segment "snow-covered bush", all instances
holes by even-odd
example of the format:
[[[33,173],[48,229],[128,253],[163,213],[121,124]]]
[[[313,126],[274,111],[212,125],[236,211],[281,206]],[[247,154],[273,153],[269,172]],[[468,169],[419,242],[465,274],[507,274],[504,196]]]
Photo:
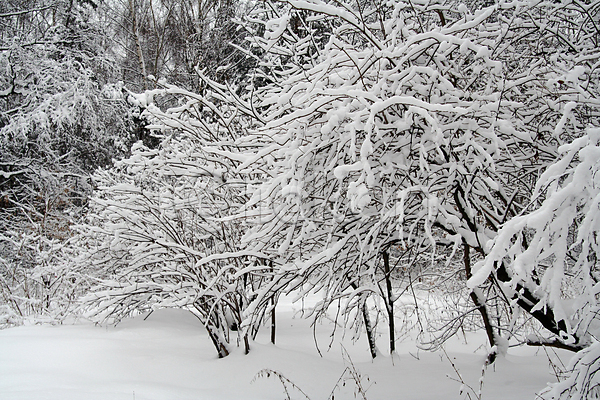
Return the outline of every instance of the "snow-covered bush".
[[[72,260],[74,255],[67,239],[72,235],[70,231],[65,232],[65,237],[57,238],[35,232],[19,232],[10,230],[0,234],[0,240],[4,257],[0,259],[0,329],[28,322],[41,322],[56,323],[71,318],[79,305],[78,299],[91,286],[87,276],[77,269]],[[5,255],[17,255],[13,259]]]
[[[381,297],[394,350],[394,302],[417,283],[444,281],[446,271],[463,271],[453,279],[471,280],[470,296],[475,308],[458,301],[458,314],[479,311],[492,348],[490,362],[506,343],[499,335],[511,329],[511,313],[518,304],[560,339],[563,326],[551,301],[535,307],[546,295],[525,284],[506,292],[512,276],[504,269],[478,269],[474,279],[472,265],[488,254],[487,243],[508,220],[526,210],[540,174],[558,158],[558,146],[582,136],[584,126],[598,123],[598,35],[595,10],[572,3],[506,1],[471,11],[465,4],[398,0],[385,3],[286,0],[282,2],[258,4],[243,25],[249,33],[246,54],[257,61],[257,68],[244,81],[248,86],[234,88],[202,78],[206,90],[200,95],[168,85],[137,98],[153,119],[152,128],[164,132],[159,149],[136,148],[132,157],[98,176],[101,185],[88,235],[92,258],[102,267],[105,289],[91,298],[109,316],[119,317],[156,306],[177,306],[195,310],[208,328],[222,356],[229,340],[226,319],[232,315],[243,337],[256,330],[281,291],[321,291],[325,297],[315,312],[325,311],[334,302],[344,302],[343,310],[348,321],[370,327],[367,298]],[[180,105],[163,111],[154,105],[153,98],[166,93]]]
[[[557,146],[580,135],[582,125],[597,121],[598,71],[598,33],[593,12],[574,4],[550,2],[502,2],[475,10],[454,2],[393,1],[385,3],[306,1],[290,0],[279,3],[280,8],[263,9],[256,14],[265,20],[263,33],[250,42],[266,54],[255,79],[262,84],[255,95],[265,125],[248,136],[247,142],[261,148],[254,158],[239,167],[250,171],[261,161],[271,177],[253,194],[253,204],[260,203],[264,211],[244,239],[249,248],[269,254],[277,266],[275,277],[262,292],[267,300],[274,291],[301,287],[325,293],[323,308],[344,296],[351,311],[365,295],[381,293],[389,311],[396,296],[393,289],[379,290],[394,269],[414,267],[417,263],[393,257],[392,250],[413,257],[445,253],[449,263],[462,263],[466,279],[472,275],[471,263],[486,254],[486,244],[506,220],[524,210],[540,172],[555,159]],[[505,315],[492,315],[480,284],[488,288],[496,299],[503,299],[497,278],[478,280],[470,296],[482,315],[492,346],[500,345],[499,331],[510,327],[492,325]],[[557,335],[561,329],[553,323],[551,307],[540,310],[525,307]],[[461,257],[454,257],[462,246]]]
[[[248,187],[252,185],[252,176],[237,174],[236,167],[240,162],[236,141],[243,130],[243,119],[222,104],[218,106],[213,103],[210,95],[202,96],[165,84],[165,88],[138,96],[137,101],[146,108],[147,117],[154,123],[150,126],[162,140],[157,149],[149,149],[140,142],[133,147],[132,156],[116,163],[112,169],[98,172],[94,177],[98,189],[91,205],[90,221],[82,229],[80,248],[86,248],[80,263],[92,262],[100,279],[97,289],[85,299],[91,315],[100,320],[116,322],[125,317],[159,307],[175,307],[189,310],[204,323],[220,357],[228,356],[230,343],[243,343],[248,351],[249,335],[256,335],[256,330],[240,330],[245,311],[269,266],[263,254],[242,249],[239,244],[247,226],[244,215],[238,213],[248,200]],[[178,96],[180,106],[161,110],[151,100],[165,95]]]
[[[587,347],[576,354],[568,365],[566,373],[568,374],[565,379],[548,387],[539,394],[539,398],[543,399],[564,400],[588,400],[600,398],[600,376],[597,375],[600,369],[600,350],[598,342],[594,341],[589,347]]]

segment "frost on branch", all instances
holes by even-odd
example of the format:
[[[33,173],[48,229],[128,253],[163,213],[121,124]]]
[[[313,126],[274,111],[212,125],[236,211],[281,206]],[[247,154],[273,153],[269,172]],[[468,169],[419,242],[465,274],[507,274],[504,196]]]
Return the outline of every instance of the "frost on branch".
[[[590,346],[579,352],[572,359],[567,368],[569,375],[565,379],[546,388],[538,395],[540,399],[557,400],[581,400],[598,399],[600,392],[600,375],[597,374],[600,370],[600,344],[595,340]]]

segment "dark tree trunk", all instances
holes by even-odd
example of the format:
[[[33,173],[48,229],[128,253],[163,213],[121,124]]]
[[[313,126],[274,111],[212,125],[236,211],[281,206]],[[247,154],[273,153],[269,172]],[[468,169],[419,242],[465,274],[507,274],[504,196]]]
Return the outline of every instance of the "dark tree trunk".
[[[271,333],[270,337],[272,345],[273,344],[275,344],[276,338],[276,316],[275,311],[276,301],[274,295],[271,300],[272,301],[271,320]],[[271,272],[272,273],[273,273],[274,269],[272,260],[269,261]]]
[[[218,332],[218,330],[210,320],[206,326],[208,334],[217,352],[219,358],[223,358],[229,355],[229,351]]]
[[[361,306],[361,310],[364,324],[367,336],[369,347],[370,352],[373,359],[377,357],[377,352],[375,339],[373,331],[373,326],[370,320],[368,309],[366,302],[366,297]],[[350,285],[354,290],[358,289],[358,285],[351,281]]]
[[[273,298],[272,302],[271,319],[271,326],[270,339],[272,344],[275,344],[276,338],[276,324],[275,305],[275,301]]]
[[[470,292],[470,297],[480,313],[482,317],[489,342],[492,348],[497,345],[497,339],[493,329],[485,302],[485,301],[480,294],[477,288]],[[463,254],[463,258],[466,276],[467,280],[471,278],[472,274],[470,255],[470,246],[465,242],[463,242],[464,253]],[[495,360],[497,355],[497,351],[493,351],[488,355],[487,364],[492,364]]]
[[[244,334],[243,338],[244,342],[244,354],[247,355],[248,355],[250,351],[250,347],[249,343],[248,334]]]
[[[386,287],[386,309],[388,316],[389,339],[389,343],[390,353],[394,353],[396,349],[395,348],[395,334],[394,311],[394,302],[392,286],[391,281],[391,272],[389,262],[389,255],[386,250],[382,253],[383,259],[384,272],[384,276]]]
[[[548,330],[563,340],[559,341],[550,341],[546,343],[529,343],[532,345],[548,345],[565,349],[576,352],[586,347],[581,343],[581,339],[572,333],[572,343],[565,343],[564,340],[568,334],[568,327],[564,320],[557,321],[551,307],[547,306],[537,310],[532,311],[540,300],[533,292],[519,282],[516,285],[514,292],[510,297],[517,300],[517,304],[537,320]],[[511,282],[511,277],[503,262],[496,264],[496,277],[498,281],[506,283]],[[505,290],[501,286],[500,290]]]
[[[365,301],[362,305],[362,313],[368,340],[370,352],[373,359],[375,359],[377,355],[377,352],[375,340],[373,332],[373,329],[368,312],[368,308],[365,299]]]

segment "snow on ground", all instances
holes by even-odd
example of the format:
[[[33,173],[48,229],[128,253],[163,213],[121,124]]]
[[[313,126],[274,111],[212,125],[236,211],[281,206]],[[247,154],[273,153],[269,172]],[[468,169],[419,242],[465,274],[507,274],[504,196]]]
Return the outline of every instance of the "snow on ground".
[[[251,353],[246,357],[239,348],[229,357],[219,360],[201,324],[190,314],[180,310],[158,310],[146,318],[140,317],[125,321],[116,327],[99,327],[88,323],[57,326],[24,326],[0,331],[0,399],[57,400],[184,400],[265,400],[286,398],[282,384],[274,376],[255,378],[259,371],[267,369],[276,370],[296,385],[312,399],[327,399],[333,390],[336,400],[362,398],[349,372],[356,371],[361,375],[360,382],[370,400],[467,399],[468,388],[461,394],[457,374],[444,354],[419,351],[414,344],[407,341],[399,344],[397,357],[381,356],[371,362],[365,339],[352,342],[350,333],[343,334],[339,329],[331,342],[332,323],[325,322],[317,327],[316,334],[323,357],[316,351],[311,323],[292,311],[298,306],[288,303],[279,306],[277,346],[268,343],[267,330],[252,347]],[[516,348],[485,373],[482,400],[503,399],[535,399],[535,393],[555,378],[544,351],[539,349]],[[467,384],[477,389],[485,354],[483,333],[454,338],[447,344],[446,351]],[[300,392],[290,387],[291,399],[306,399]],[[385,351],[386,341],[381,338],[380,349]]]

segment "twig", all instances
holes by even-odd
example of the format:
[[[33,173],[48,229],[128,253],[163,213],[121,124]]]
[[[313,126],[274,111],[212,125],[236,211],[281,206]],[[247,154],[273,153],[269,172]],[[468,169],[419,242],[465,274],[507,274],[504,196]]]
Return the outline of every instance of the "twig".
[[[258,378],[270,378],[272,375],[279,379],[283,387],[286,396],[286,400],[291,400],[290,391],[288,390],[288,386],[300,392],[307,400],[311,400],[309,396],[300,388],[296,384],[279,372],[269,369],[263,369],[256,374],[252,381],[253,383]]]
[[[465,387],[469,389],[476,397],[477,400],[481,400],[481,393],[477,394],[473,387],[467,384],[462,377],[458,369],[454,363],[448,355],[443,346],[441,349],[447,360],[448,360],[456,374],[458,379],[452,377],[448,375],[447,376],[451,379],[462,384],[459,394],[463,394]],[[467,390],[466,394],[469,399],[472,400],[471,394]]]

